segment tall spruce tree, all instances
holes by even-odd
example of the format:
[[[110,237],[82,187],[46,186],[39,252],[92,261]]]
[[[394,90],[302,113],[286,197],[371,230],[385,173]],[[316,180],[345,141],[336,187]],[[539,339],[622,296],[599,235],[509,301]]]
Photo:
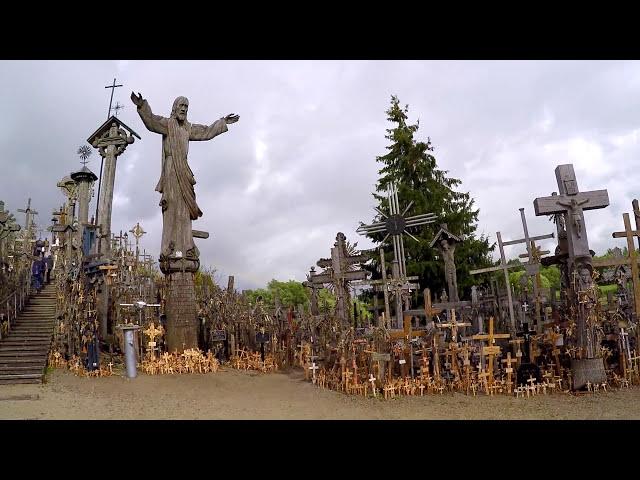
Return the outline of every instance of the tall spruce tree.
[[[381,210],[388,212],[387,190],[392,182],[398,186],[399,205],[402,211],[412,200],[414,205],[404,216],[409,216],[432,212],[438,216],[436,223],[406,229],[420,241],[418,242],[405,235],[404,239],[407,275],[420,277],[420,291],[426,287],[439,294],[446,286],[443,262],[436,249],[430,248],[429,244],[439,229],[441,223],[446,223],[448,230],[464,239],[456,248],[455,257],[460,299],[469,298],[471,286],[478,281],[468,273],[474,269],[492,265],[490,254],[496,244],[491,245],[483,234],[478,239],[475,235],[479,209],[473,209],[474,201],[469,194],[455,191],[462,181],[447,176],[448,171],[439,169],[433,153],[434,149],[429,138],[426,143],[414,138],[419,126],[419,120],[413,126],[407,123],[408,104],[403,109],[397,96],[391,96],[391,106],[386,112],[387,118],[395,127],[387,129],[386,138],[392,142],[387,148],[388,154],[376,158],[383,166],[379,171],[380,175],[374,195]],[[383,246],[387,265],[393,258],[393,245],[390,236]],[[380,242],[386,234],[378,233],[368,235],[373,241]],[[377,269],[378,259],[374,257],[373,271]]]

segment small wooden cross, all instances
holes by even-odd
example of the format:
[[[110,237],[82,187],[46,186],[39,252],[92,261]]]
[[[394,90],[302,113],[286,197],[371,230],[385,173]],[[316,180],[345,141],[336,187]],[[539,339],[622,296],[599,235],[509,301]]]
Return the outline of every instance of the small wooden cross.
[[[511,354],[511,352],[507,352],[507,358],[502,360],[502,361],[506,366],[505,371],[507,374],[507,383],[511,385],[511,376],[513,372],[512,364],[517,363],[517,359],[512,359]]]
[[[495,355],[500,354],[500,347],[494,345],[496,339],[511,338],[511,334],[494,334],[493,325],[494,327],[494,318],[492,315],[489,320],[489,334],[481,334],[473,335],[471,339],[478,340],[485,340],[488,342],[488,346],[483,346],[483,354],[489,356],[488,379],[488,384],[490,388],[493,381],[493,364]]]
[[[309,369],[312,370],[312,381],[315,385],[316,381],[316,371],[319,367],[317,366],[315,362],[313,362]]]

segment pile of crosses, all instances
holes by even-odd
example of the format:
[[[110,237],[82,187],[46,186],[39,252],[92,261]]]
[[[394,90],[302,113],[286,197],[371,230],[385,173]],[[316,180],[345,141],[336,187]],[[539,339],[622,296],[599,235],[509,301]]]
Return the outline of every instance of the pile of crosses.
[[[278,365],[276,360],[273,355],[269,354],[263,358],[260,352],[250,352],[243,349],[238,349],[234,355],[230,358],[230,365],[234,368],[240,370],[254,370],[266,373],[273,372],[278,370]]]
[[[113,364],[109,363],[106,368],[101,366],[98,368],[91,370],[86,369],[80,357],[73,354],[69,360],[65,360],[63,355],[56,350],[52,350],[49,355],[48,360],[48,366],[52,368],[66,368],[76,376],[80,376],[92,378],[113,376]]]
[[[142,362],[142,368],[143,372],[149,375],[184,374],[200,373],[204,374],[218,371],[220,364],[210,351],[206,355],[201,351],[197,349],[185,349],[182,354],[165,352],[157,356],[151,351]]]
[[[267,308],[261,300],[252,305],[246,297],[233,289],[234,277],[229,277],[227,289],[222,289],[216,285],[204,287],[196,291],[203,334],[202,348],[212,352],[222,362],[229,362],[234,368],[270,372],[298,365],[294,358],[297,341],[301,340],[302,330],[300,326],[307,316],[301,307],[295,312],[290,309],[286,314],[276,298],[275,308]]]
[[[472,288],[472,301],[459,301],[452,252],[460,239],[443,224],[430,245],[438,249],[444,261],[448,288],[434,304],[427,288],[424,309],[411,310],[409,292],[417,287],[409,282],[418,278],[406,276],[400,225],[408,225],[407,220],[395,211],[370,225],[360,225],[360,233],[386,233],[394,237],[394,258],[390,275],[386,272],[384,254],[381,250],[382,280],[366,281],[366,272],[357,268],[367,256],[348,250],[344,235],[338,234],[330,259],[322,259],[316,264],[326,270],[317,273],[312,269],[305,284],[311,291],[311,313],[308,324],[303,324],[304,340],[297,363],[305,369],[305,377],[321,387],[359,395],[381,395],[386,397],[455,391],[471,394],[531,396],[570,391],[602,392],[610,386],[623,388],[640,382],[636,349],[639,332],[637,314],[640,310],[640,282],[634,236],[640,237],[640,211],[637,200],[633,202],[637,230],[631,230],[629,216],[624,214],[625,232],[613,232],[613,238],[627,237],[629,256],[595,261],[588,244],[583,211],[605,207],[609,204],[607,191],[579,192],[572,165],[560,165],[556,170],[559,193],[534,199],[535,215],[551,216],[556,226],[556,233],[530,237],[523,208],[519,209],[525,238],[506,241],[497,233],[501,258],[497,266],[471,271],[478,275],[499,272],[506,278],[502,293],[496,278],[485,277],[491,285]],[[384,292],[385,313],[375,315],[375,326],[368,325],[355,336],[349,312],[349,283],[372,284]],[[506,263],[503,246],[524,244],[526,252],[519,256],[526,259],[519,296],[512,292],[507,271],[514,265]],[[316,291],[329,283],[338,299],[332,322],[312,322],[319,317]],[[618,268],[607,276],[614,279],[620,288],[614,301],[610,294],[606,307],[602,304],[597,283],[600,276],[596,268]],[[540,266],[558,265],[562,279],[560,293],[542,289]],[[554,255],[546,257],[535,242],[556,236],[559,242]],[[398,210],[397,192],[391,188],[389,205]],[[494,334],[494,319],[499,330],[506,333]],[[390,308],[394,303],[396,312],[395,321]],[[489,333],[484,333],[487,318],[489,322]],[[463,335],[458,337],[457,328],[463,329]],[[403,328],[399,328],[399,318],[403,318]],[[477,333],[465,335],[468,329]]]

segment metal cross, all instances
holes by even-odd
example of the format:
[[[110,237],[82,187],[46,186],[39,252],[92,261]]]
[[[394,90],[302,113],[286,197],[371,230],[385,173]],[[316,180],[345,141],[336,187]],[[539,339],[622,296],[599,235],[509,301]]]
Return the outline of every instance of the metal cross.
[[[116,102],[116,104],[113,108],[113,109],[115,113],[116,118],[119,110],[125,108],[124,105],[119,104],[119,102]]]
[[[110,118],[111,114],[112,107],[112,103],[113,95],[115,88],[124,86],[122,85],[116,85],[116,80],[114,77],[113,84],[109,86],[105,86],[105,88],[110,88],[112,89],[111,94],[109,107],[108,114],[107,118]]]
[[[375,210],[382,216],[384,220],[367,225],[361,222],[356,232],[362,235],[387,232],[387,234],[380,243],[384,243],[391,234],[392,238],[394,251],[394,258],[398,263],[401,277],[406,277],[406,270],[404,244],[402,233],[405,233],[416,241],[420,241],[408,232],[407,228],[423,225],[435,222],[437,216],[433,213],[404,217],[413,204],[412,200],[400,214],[398,196],[398,190],[396,184],[390,184],[387,196],[389,208],[388,214],[376,207]]]

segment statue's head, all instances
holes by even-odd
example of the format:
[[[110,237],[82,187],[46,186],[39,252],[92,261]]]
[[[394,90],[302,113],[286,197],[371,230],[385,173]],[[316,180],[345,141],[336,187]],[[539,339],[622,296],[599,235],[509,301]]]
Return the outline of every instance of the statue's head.
[[[189,102],[187,98],[182,96],[178,96],[174,101],[171,114],[171,117],[175,118],[181,122],[186,120],[187,116]]]
[[[589,264],[585,262],[581,262],[576,265],[576,269],[578,274],[579,280],[582,285],[588,286],[593,283],[592,273],[594,268]]]

